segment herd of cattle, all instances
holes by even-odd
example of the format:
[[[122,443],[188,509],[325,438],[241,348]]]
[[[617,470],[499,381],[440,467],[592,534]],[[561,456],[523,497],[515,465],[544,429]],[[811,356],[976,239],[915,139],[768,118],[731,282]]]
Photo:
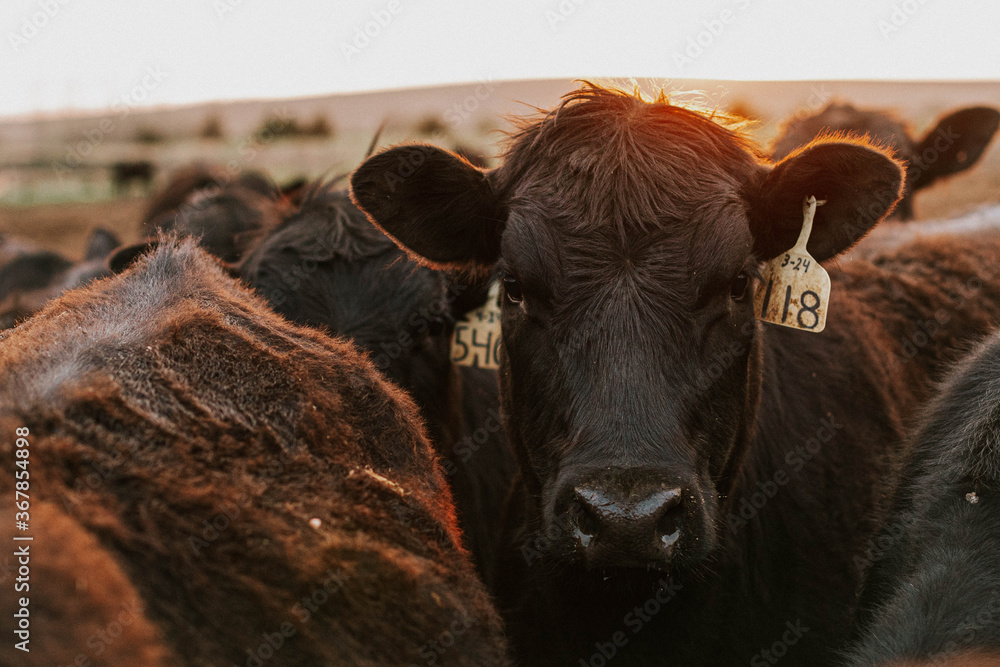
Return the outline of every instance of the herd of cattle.
[[[525,119],[512,131],[501,165],[489,170],[443,148],[408,143],[371,155],[348,176],[283,190],[258,173],[231,174],[205,165],[182,170],[148,206],[144,242],[124,247],[109,232],[95,232],[80,263],[5,237],[0,247],[0,494],[30,496],[29,530],[15,529],[13,504],[0,532],[11,545],[30,544],[30,572],[3,561],[4,665],[583,665],[1000,665],[1000,332],[1000,209],[993,207],[954,221],[913,221],[915,191],[976,164],[1000,125],[1000,113],[987,107],[959,110],[918,140],[887,114],[838,105],[789,126],[768,155],[755,146],[735,119],[586,84],[550,112]],[[831,275],[830,314],[822,334],[761,324],[753,308],[762,265],[795,245],[807,196],[821,198],[807,248]],[[492,283],[500,283],[500,371],[456,365],[450,356],[454,324],[485,303]]]

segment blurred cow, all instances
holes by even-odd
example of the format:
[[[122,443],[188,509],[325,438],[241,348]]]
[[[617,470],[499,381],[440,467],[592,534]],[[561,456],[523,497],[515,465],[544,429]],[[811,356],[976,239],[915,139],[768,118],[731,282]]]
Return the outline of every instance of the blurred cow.
[[[1000,665],[1000,333],[958,364],[928,408],[916,434],[911,456],[903,469],[894,507],[878,535],[872,539],[865,560],[874,561],[866,581],[858,622],[860,638],[850,654],[851,666],[959,664]]]
[[[9,328],[41,309],[46,303],[68,290],[85,285],[98,278],[109,274],[105,258],[121,244],[115,234],[102,228],[97,228],[90,234],[82,261],[74,262],[54,252],[41,250],[15,241],[0,242],[0,322],[0,329]]]
[[[256,236],[273,227],[281,219],[286,203],[281,191],[267,177],[255,172],[243,172],[233,176],[226,170],[208,165],[196,164],[179,170],[163,190],[151,201],[142,223],[144,232],[151,237],[161,232],[172,232],[197,238],[202,246],[214,255],[227,262],[237,262]]]
[[[867,135],[872,141],[893,151],[896,157],[907,166],[907,174],[903,196],[892,215],[905,221],[913,218],[913,194],[940,179],[969,169],[980,159],[1000,125],[1000,111],[986,107],[971,107],[952,112],[942,118],[920,138],[913,138],[905,124],[886,111],[876,110],[860,110],[849,104],[832,103],[816,115],[790,121],[784,128],[782,135],[774,142],[771,154],[775,161],[782,160],[798,148],[805,146],[818,137],[833,134]]]

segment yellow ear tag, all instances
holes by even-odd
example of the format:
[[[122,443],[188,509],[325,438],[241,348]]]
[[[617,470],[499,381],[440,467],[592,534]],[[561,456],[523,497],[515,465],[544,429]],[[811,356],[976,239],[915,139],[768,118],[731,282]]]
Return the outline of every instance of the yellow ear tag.
[[[806,250],[817,205],[825,204],[811,196],[803,204],[804,221],[797,243],[791,249],[768,262],[762,272],[762,283],[756,291],[754,302],[758,320],[812,332],[819,333],[825,328],[831,285],[828,274]]]
[[[480,307],[469,312],[463,320],[456,322],[451,341],[451,361],[457,365],[494,369],[499,369],[498,352],[501,338],[500,325],[500,311],[498,303],[499,291],[499,280],[490,287],[486,302]]]

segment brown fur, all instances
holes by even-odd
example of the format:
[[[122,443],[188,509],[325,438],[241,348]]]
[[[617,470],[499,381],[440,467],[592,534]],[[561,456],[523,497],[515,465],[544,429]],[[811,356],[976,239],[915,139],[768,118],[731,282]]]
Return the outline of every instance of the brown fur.
[[[459,544],[454,514],[445,482],[408,397],[385,381],[351,345],[285,322],[223,272],[210,257],[187,241],[163,243],[126,273],[63,296],[26,324],[0,337],[0,433],[4,433],[4,471],[13,471],[12,435],[16,427],[30,427],[32,499],[58,506],[104,549],[106,568],[115,560],[146,606],[145,618],[163,634],[163,644],[177,663],[199,665],[248,664],[249,655],[283,627],[290,631],[267,665],[425,663],[427,646],[460,619],[470,623],[435,664],[475,665],[504,663],[498,621]],[[81,561],[94,549],[92,540],[72,539],[62,544],[48,534],[57,528],[41,514],[32,518],[37,562],[55,562],[57,551]],[[86,649],[73,643],[83,619],[74,616],[38,643],[62,640],[69,652]],[[113,610],[121,603],[110,589],[96,587],[90,593],[98,606]],[[326,589],[328,599],[305,619],[297,602]],[[59,608],[60,601],[38,592],[33,609]]]

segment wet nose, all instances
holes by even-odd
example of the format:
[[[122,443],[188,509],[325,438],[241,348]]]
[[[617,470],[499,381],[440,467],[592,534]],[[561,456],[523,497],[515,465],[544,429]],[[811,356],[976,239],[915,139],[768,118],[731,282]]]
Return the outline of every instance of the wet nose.
[[[660,488],[626,495],[607,489],[583,485],[574,488],[573,518],[575,525],[575,535],[590,567],[646,567],[663,564],[668,561],[681,535],[681,508],[682,490],[678,488]]]

